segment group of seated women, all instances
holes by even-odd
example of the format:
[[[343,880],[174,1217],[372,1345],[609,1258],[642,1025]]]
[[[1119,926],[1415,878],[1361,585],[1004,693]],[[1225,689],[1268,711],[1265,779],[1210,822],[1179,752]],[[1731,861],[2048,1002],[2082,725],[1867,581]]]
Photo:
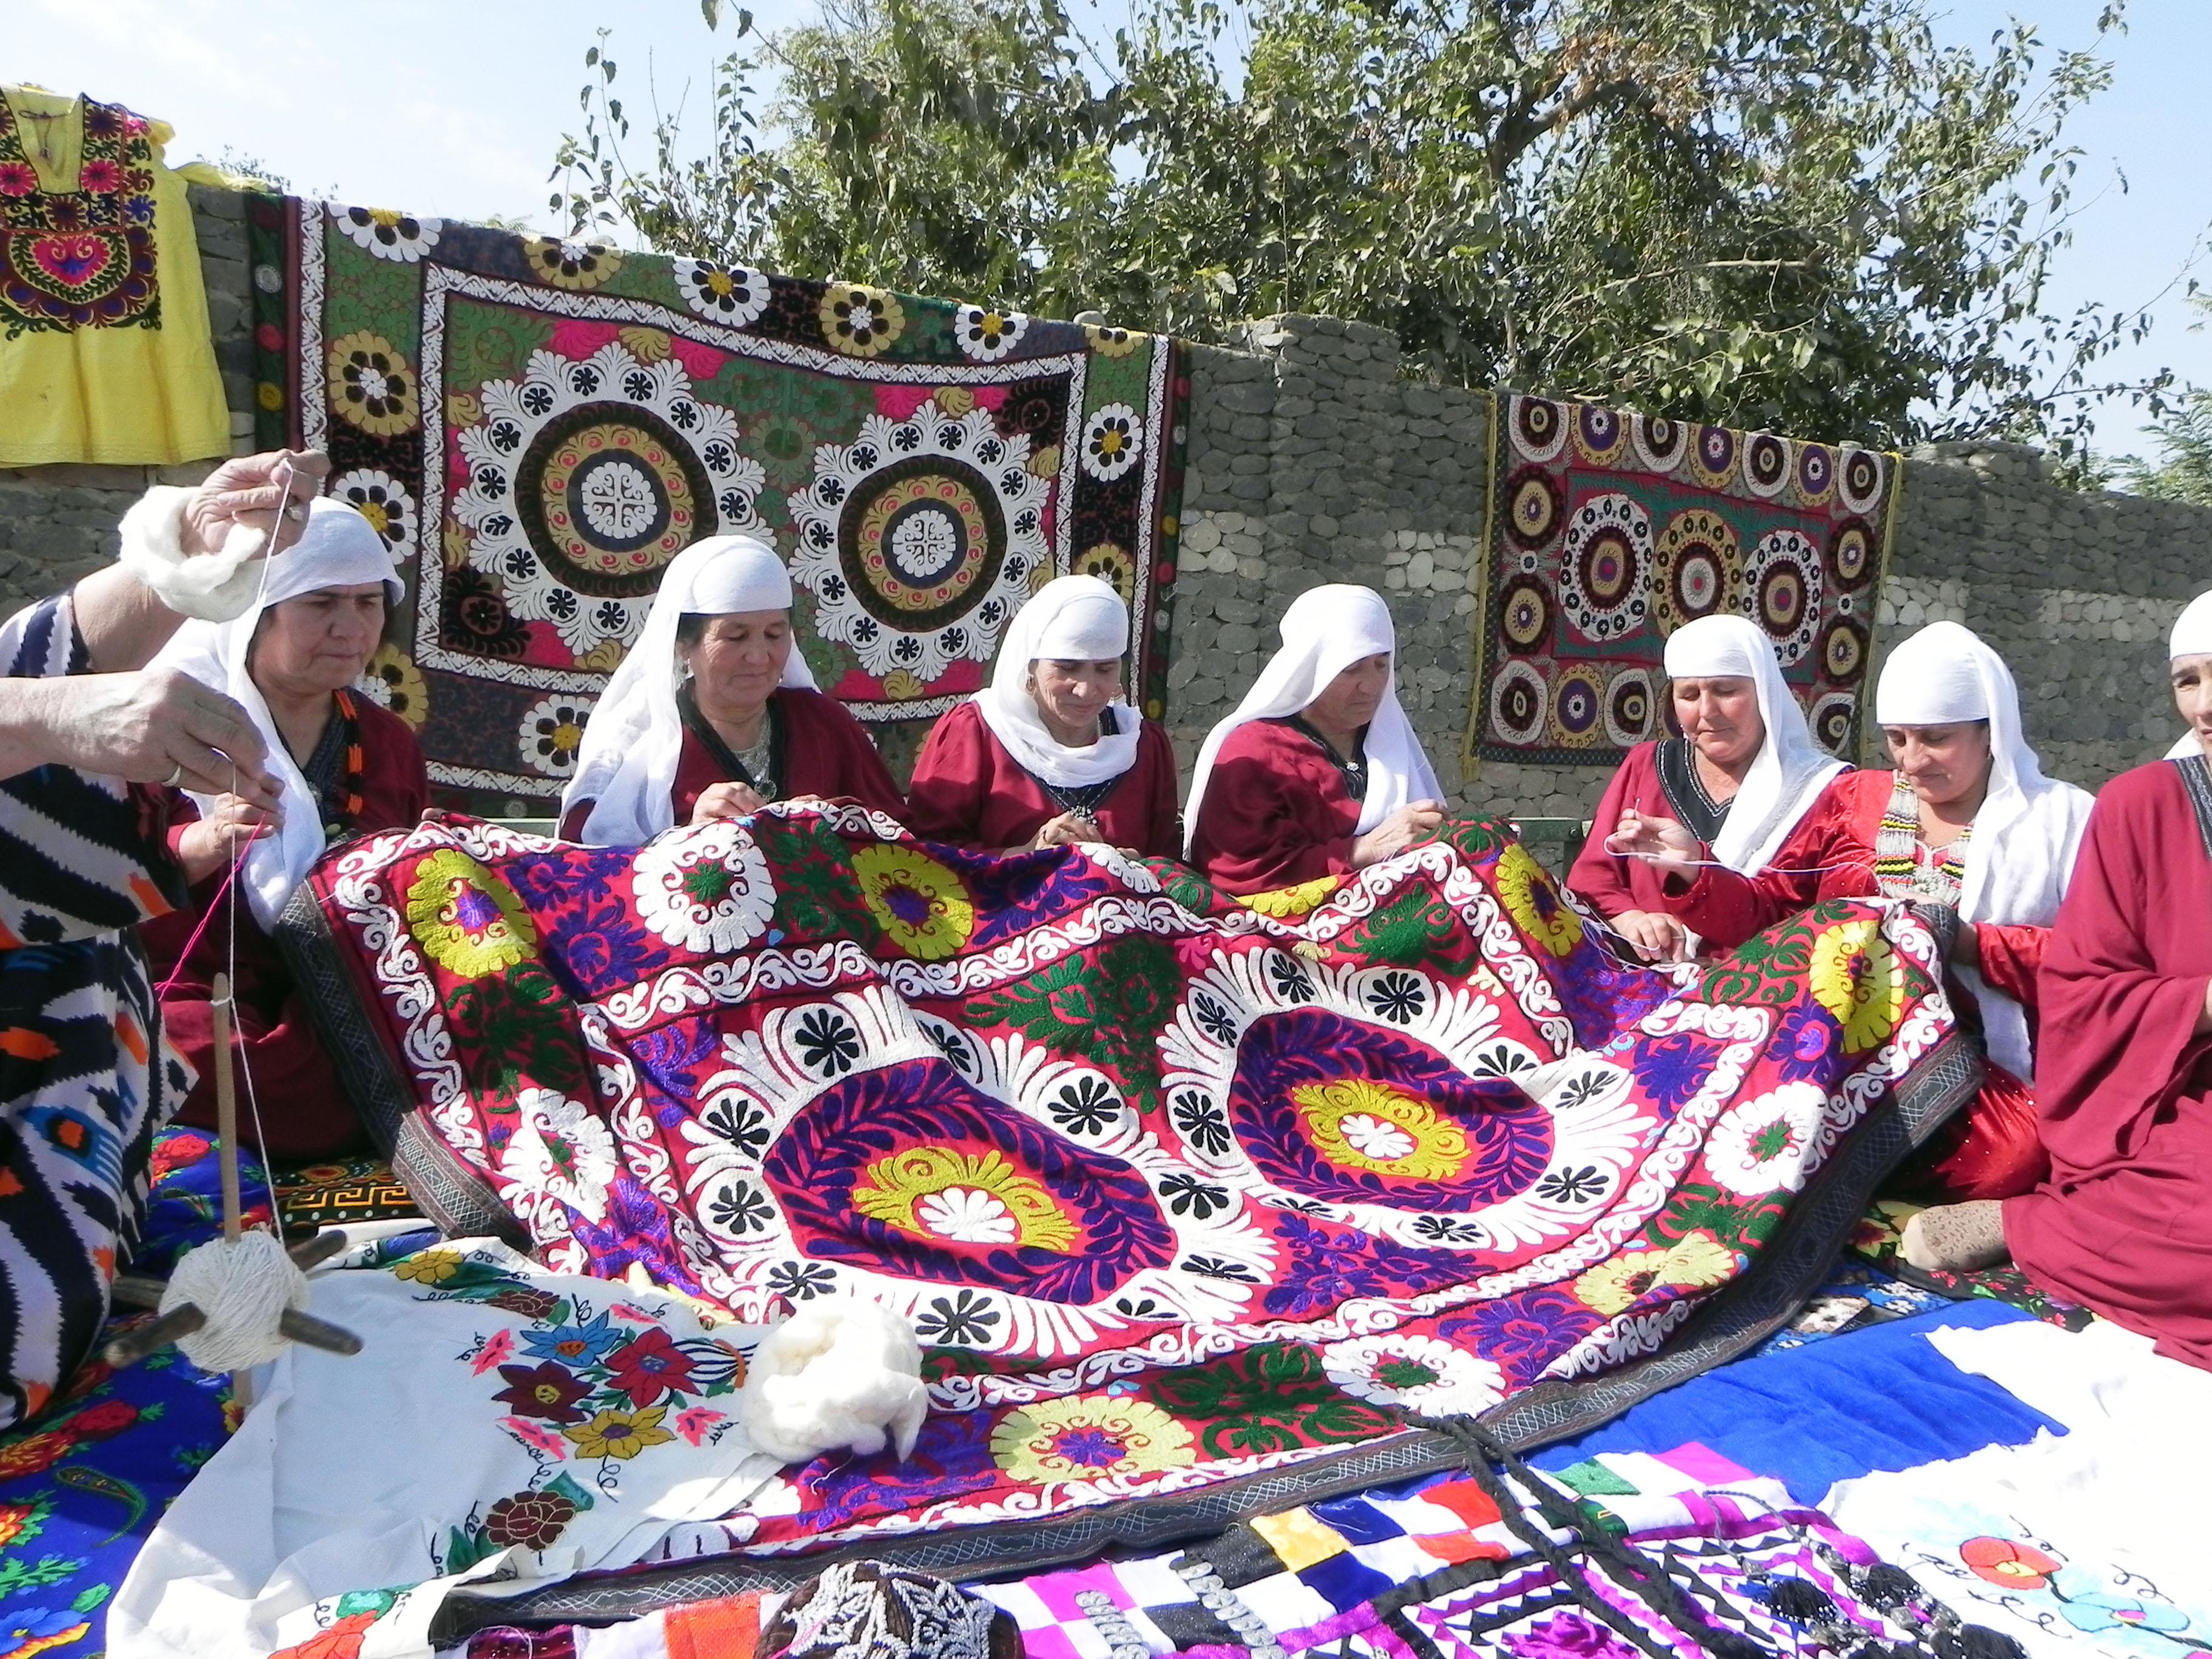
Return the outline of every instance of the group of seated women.
[[[1906,1172],[1928,1194],[1960,1201],[1922,1212],[1907,1247],[1923,1265],[1973,1266],[2011,1252],[2043,1278],[2212,1362],[2212,1225],[2195,1198],[2212,1143],[2212,596],[2186,612],[2172,641],[2174,693],[2192,731],[2172,758],[2117,780],[2100,801],[2041,772],[2004,662],[1963,626],[1938,622],[1899,643],[1881,671],[1874,705],[1893,769],[1850,769],[1820,750],[1763,632],[1742,618],[1708,617],[1676,630],[1664,650],[1676,735],[1632,750],[1612,781],[1568,884],[1647,962],[1728,951],[1806,905],[1843,896],[1909,899],[1948,913],[1953,999],[1988,1054],[1980,1097]],[[1361,586],[1322,586],[1297,598],[1281,619],[1282,645],[1237,710],[1207,736],[1180,815],[1171,743],[1123,696],[1129,613],[1111,586],[1082,575],[1048,582],[1012,619],[989,686],[939,720],[902,796],[857,720],[816,688],[793,635],[788,577],[763,542],[730,536],[698,543],[670,564],[646,627],[592,718],[562,810],[562,834],[591,844],[636,845],[677,825],[751,813],[773,801],[858,800],[928,839],[994,855],[1101,842],[1142,856],[1182,856],[1224,890],[1245,896],[1355,871],[1419,842],[1443,820],[1443,791],[1395,693],[1392,621],[1381,597]],[[341,1091],[269,936],[287,896],[334,839],[416,821],[427,799],[423,761],[406,726],[348,690],[376,647],[397,590],[380,541],[349,507],[322,501],[246,617],[180,630],[162,660],[234,699],[259,726],[283,798],[273,811],[225,793],[178,799],[170,843],[200,902],[147,929],[169,1033],[206,1079],[214,973],[235,973],[244,1057],[259,1090],[285,1100],[267,1139],[277,1156],[333,1153],[353,1136]],[[252,919],[234,946],[202,925],[225,870],[242,851],[240,882]],[[184,1116],[205,1122],[204,1082]]]
[[[789,577],[770,547],[748,537],[719,537],[695,544],[666,568],[641,638],[615,673],[589,721],[561,809],[560,833],[590,845],[638,845],[675,826],[747,815],[776,801],[855,801],[897,819],[924,838],[994,855],[1089,842],[1146,856],[1186,856],[1227,891],[1248,895],[1363,866],[1399,852],[1442,822],[1441,789],[1394,691],[1391,617],[1379,597],[1364,587],[1319,587],[1294,602],[1282,623],[1284,646],[1239,709],[1207,739],[1186,815],[1178,812],[1176,761],[1167,732],[1130,707],[1121,687],[1131,620],[1118,592],[1094,576],[1067,575],[1045,584],[1012,619],[989,687],[939,721],[902,796],[860,723],[816,686],[793,634]],[[329,499],[316,502],[296,547],[272,563],[259,603],[234,623],[187,624],[161,660],[237,701],[261,729],[283,796],[273,810],[231,794],[177,794],[170,847],[193,886],[193,904],[144,929],[170,1034],[201,1077],[179,1121],[211,1125],[214,978],[227,970],[235,981],[237,1039],[256,1093],[287,1103],[266,1121],[266,1151],[280,1158],[326,1157],[351,1148],[358,1131],[272,935],[289,894],[334,841],[417,822],[428,799],[424,761],[407,725],[350,690],[380,643],[399,589],[381,541],[358,513]],[[207,924],[240,853],[239,936]]]

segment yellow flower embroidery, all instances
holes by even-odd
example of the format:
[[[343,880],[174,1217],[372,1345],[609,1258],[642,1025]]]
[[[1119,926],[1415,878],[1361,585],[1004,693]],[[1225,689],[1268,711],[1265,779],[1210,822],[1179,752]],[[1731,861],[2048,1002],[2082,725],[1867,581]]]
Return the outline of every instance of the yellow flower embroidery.
[[[601,1410],[587,1423],[565,1427],[561,1432],[575,1445],[577,1459],[611,1458],[624,1461],[634,1458],[651,1446],[671,1443],[676,1437],[660,1425],[667,1409],[663,1406],[632,1411]]]
[[[895,701],[910,700],[921,696],[926,689],[922,682],[908,670],[900,669],[892,671],[884,676],[881,684],[884,695]]]
[[[1499,858],[1495,878],[1496,890],[1521,932],[1542,945],[1555,957],[1565,957],[1580,944],[1583,933],[1580,918],[1563,902],[1549,875],[1525,848],[1516,843],[1509,845]]]
[[[825,337],[835,349],[856,356],[871,359],[884,352],[903,331],[903,310],[896,297],[882,289],[862,284],[840,283],[830,284],[820,304],[818,316]]]
[[[1585,1272],[1575,1281],[1575,1293],[1584,1304],[1609,1317],[1625,1311],[1650,1291],[1658,1287],[1707,1288],[1724,1281],[1736,1271],[1735,1254],[1705,1231],[1688,1234],[1670,1249],[1627,1252]]]
[[[437,1285],[453,1276],[463,1264],[463,1257],[456,1251],[433,1249],[410,1256],[396,1264],[392,1271],[401,1279],[428,1285]]]
[[[326,384],[331,410],[359,429],[382,435],[393,435],[414,430],[420,419],[416,375],[404,356],[381,337],[365,331],[342,336],[330,344],[326,356]]]
[[[1291,1097],[1315,1149],[1339,1167],[1369,1170],[1407,1179],[1444,1181],[1458,1176],[1470,1151],[1463,1130],[1428,1105],[1365,1079],[1349,1079],[1337,1082],[1301,1085],[1291,1090]]]
[[[974,930],[974,908],[956,873],[910,847],[880,844],[861,848],[854,856],[854,866],[863,901],[890,940],[910,956],[924,960],[939,960],[963,948]]]
[[[1875,1047],[1894,1030],[1902,1010],[1905,994],[1905,972],[1873,918],[1840,923],[1824,931],[1814,943],[1808,983],[1815,999],[1842,1026],[1844,1053],[1857,1053]]]
[[[920,1146],[879,1159],[866,1169],[863,1182],[851,1190],[851,1202],[861,1213],[923,1241],[1031,1247],[1066,1253],[1078,1243],[1079,1229],[1041,1182],[1013,1168],[997,1151],[971,1155],[935,1146]]]
[[[411,931],[434,959],[453,974],[471,980],[502,969],[536,952],[538,939],[535,927],[517,894],[502,880],[464,853],[447,848],[432,854],[418,865],[407,896],[406,911]]]
[[[1079,1482],[1184,1467],[1196,1461],[1191,1433],[1159,1407],[1140,1401],[1094,1396],[1046,1401],[1011,1413],[993,1432],[989,1449],[1000,1468],[1014,1480],[1041,1485]]]
[[[1238,902],[1261,914],[1281,920],[1304,916],[1316,908],[1340,887],[1342,878],[1332,874],[1290,887],[1238,897]]]
[[[427,717],[427,689],[422,675],[411,659],[392,644],[380,646],[365,670],[363,679],[378,688],[386,708],[412,727],[420,729]]]
[[[597,289],[615,273],[623,261],[619,252],[608,245],[540,235],[524,238],[523,253],[533,276],[555,287],[578,291]]]
[[[1132,556],[1120,546],[1110,543],[1100,543],[1079,553],[1075,562],[1075,574],[1094,576],[1112,586],[1127,604],[1133,596],[1135,569]]]
[[[1116,326],[1085,325],[1085,331],[1091,349],[1105,357],[1121,357],[1133,353],[1146,337]]]

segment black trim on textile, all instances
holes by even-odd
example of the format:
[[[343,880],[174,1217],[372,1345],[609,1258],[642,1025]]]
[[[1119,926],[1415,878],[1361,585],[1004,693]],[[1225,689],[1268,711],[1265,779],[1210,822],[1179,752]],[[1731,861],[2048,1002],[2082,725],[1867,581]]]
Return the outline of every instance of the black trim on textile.
[[[1715,802],[1697,773],[1693,747],[1687,738],[1677,737],[1661,740],[1656,748],[1656,769],[1662,791],[1679,822],[1704,844],[1711,846],[1725,825],[1732,802]]]
[[[1355,804],[1364,804],[1369,776],[1364,746],[1368,728],[1362,726],[1358,738],[1358,752],[1348,759],[1339,755],[1333,744],[1300,715],[1291,715],[1278,721],[1314,742],[1338,772],[1348,795]]]
[[[764,788],[698,707],[693,683],[688,679],[677,690],[677,702],[680,718],[686,731],[701,742],[727,781],[744,784],[769,799],[779,799],[779,787],[787,775],[786,725],[776,708],[774,692],[765,705],[763,717],[769,727],[770,775]]]
[[[377,1150],[388,1158],[392,1154],[403,1124],[417,1109],[412,1091],[362,1007],[359,991],[340,956],[311,881],[302,880],[289,899],[271,936],[301,993],[317,1032],[356,1115]]]
[[[2178,769],[2194,813],[2207,856],[2212,858],[2212,765],[2202,753],[2173,758],[2172,763]]]

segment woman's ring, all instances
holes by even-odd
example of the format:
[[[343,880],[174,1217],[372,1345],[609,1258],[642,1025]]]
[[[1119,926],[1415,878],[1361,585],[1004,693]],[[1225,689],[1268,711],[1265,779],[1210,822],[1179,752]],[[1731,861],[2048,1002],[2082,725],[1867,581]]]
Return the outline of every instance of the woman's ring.
[[[304,520],[307,515],[307,507],[303,504],[295,502],[289,505],[285,508],[285,516],[290,521],[297,523]]]
[[[174,766],[172,772],[163,781],[162,787],[168,788],[175,788],[180,782],[183,776],[183,768],[180,762]]]

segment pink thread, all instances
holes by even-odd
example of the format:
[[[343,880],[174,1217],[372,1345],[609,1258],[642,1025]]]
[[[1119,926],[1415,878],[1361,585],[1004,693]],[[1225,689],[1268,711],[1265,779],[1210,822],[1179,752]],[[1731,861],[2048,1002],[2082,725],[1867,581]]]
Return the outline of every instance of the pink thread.
[[[244,855],[242,852],[234,860],[222,884],[212,896],[199,924],[195,927],[178,957],[178,966],[170,977],[157,988],[157,1000],[165,1000],[183,976],[190,957],[214,920],[228,891],[234,884],[242,866]]]

